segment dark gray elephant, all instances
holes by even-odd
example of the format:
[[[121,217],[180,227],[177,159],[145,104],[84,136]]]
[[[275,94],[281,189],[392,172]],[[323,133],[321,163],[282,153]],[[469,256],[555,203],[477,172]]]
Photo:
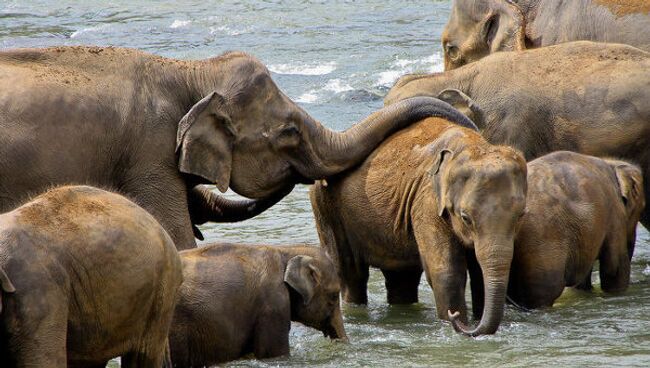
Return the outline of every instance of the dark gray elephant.
[[[184,280],[179,292],[180,296],[175,312],[170,334],[171,358],[175,367],[202,367],[236,359],[251,353],[258,359],[275,357],[289,354],[289,331],[293,320],[322,331],[324,335],[333,339],[347,339],[341,313],[339,295],[340,285],[335,266],[322,249],[305,245],[287,246],[277,246],[221,244],[213,244],[208,246],[181,252]]]
[[[455,70],[435,74],[403,76],[394,86],[385,99],[387,105],[416,96],[435,96],[444,99],[469,115],[482,130],[482,134],[493,144],[507,144],[517,148],[523,152],[528,161],[553,151],[566,150],[602,157],[616,157],[638,164],[644,173],[645,196],[650,199],[650,102],[650,53],[625,45],[579,41],[520,52],[500,52]],[[646,228],[650,228],[650,210],[645,208],[641,221]]]
[[[0,367],[42,367],[55,368],[78,367],[105,367],[110,359],[121,356],[122,367],[159,368],[164,360],[168,334],[182,277],[181,261],[172,239],[150,214],[123,196],[88,186],[66,186],[53,189],[10,212],[0,215],[0,270],[0,280],[3,292],[1,301],[3,309],[0,315]]]
[[[326,129],[295,104],[278,89],[264,65],[247,54],[236,51],[202,61],[184,61],[168,59],[131,49],[88,47],[55,47],[44,49],[7,50],[0,52],[0,211],[10,210],[28,198],[56,184],[80,183],[113,188],[127,194],[157,218],[181,250],[195,246],[190,217],[200,221],[243,219],[254,215],[281,199],[295,183],[307,183],[338,173],[360,162],[389,134],[423,117],[439,114],[440,101],[428,99],[415,99],[376,113],[342,134]],[[210,192],[196,192],[196,184],[215,183],[222,192],[231,187],[237,193],[262,202],[234,202],[212,197]]]
[[[454,0],[450,18],[443,32],[442,41],[445,58],[445,69],[450,70],[475,61],[496,51],[510,51],[554,45],[565,42],[581,40],[628,44],[650,51],[650,37],[646,34],[650,26],[650,3],[646,0],[628,0],[624,1],[608,0]]]

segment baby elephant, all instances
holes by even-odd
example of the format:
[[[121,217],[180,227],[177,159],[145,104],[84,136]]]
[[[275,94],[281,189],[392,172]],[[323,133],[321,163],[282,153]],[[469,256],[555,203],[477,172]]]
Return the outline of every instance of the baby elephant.
[[[177,305],[170,334],[171,357],[175,367],[200,367],[236,359],[253,352],[257,359],[274,357],[289,354],[289,333],[292,320],[317,329],[333,339],[347,339],[343,324],[339,299],[340,286],[334,265],[321,248],[306,246],[265,246],[222,244],[214,244],[206,247],[181,252],[184,281],[180,289],[180,299]]]
[[[526,205],[526,162],[519,152],[509,147],[491,145],[476,131],[459,127],[451,119],[427,119],[391,136],[360,166],[342,176],[328,179],[328,186],[321,183],[312,187],[311,199],[322,244],[338,263],[344,299],[349,302],[366,304],[369,267],[378,267],[384,274],[389,303],[413,303],[418,301],[418,287],[423,270],[433,290],[439,318],[448,319],[450,309],[459,331],[472,336],[495,333],[502,319],[517,226]],[[471,295],[475,312],[485,304],[486,312],[476,328],[470,329],[462,323],[467,320],[465,289],[468,270],[473,286],[485,284],[485,293]]]
[[[0,215],[0,263],[2,287],[2,311],[0,315],[0,367],[103,367],[114,357],[122,356],[122,367],[144,367],[159,368],[162,364],[177,291],[182,281],[181,263],[173,242],[156,220],[144,210],[122,196],[87,186],[67,186],[50,190],[11,212]]]
[[[620,292],[627,288],[630,275],[630,262],[634,248],[637,223],[644,208],[645,202],[641,170],[637,166],[622,161],[601,159],[576,153],[562,151],[549,154],[528,163],[528,191],[527,210],[516,238],[508,295],[517,303],[528,308],[551,306],[560,295],[566,285],[585,289],[591,289],[591,270],[595,261],[599,259],[601,286],[604,292]]]

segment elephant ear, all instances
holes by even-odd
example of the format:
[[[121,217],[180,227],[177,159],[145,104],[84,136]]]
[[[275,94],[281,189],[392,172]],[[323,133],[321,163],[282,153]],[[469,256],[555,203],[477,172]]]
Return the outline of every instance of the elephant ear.
[[[444,213],[445,209],[446,197],[446,191],[445,184],[443,179],[442,168],[450,159],[453,154],[451,150],[446,149],[442,149],[438,154],[433,164],[431,171],[432,180],[434,185],[434,193],[436,197],[436,201],[438,206],[437,211],[438,216],[442,217]]]
[[[223,97],[214,91],[195,104],[179,123],[177,133],[177,144],[176,151],[179,155],[178,167],[181,172],[199,176],[215,184],[221,192],[225,192],[229,186],[231,172],[233,143],[236,135],[229,116],[225,111],[225,101]]]
[[[638,169],[628,165],[615,165],[615,172],[620,192],[621,198],[626,207],[633,206],[634,202],[638,201],[641,195],[642,188],[641,175]]]
[[[305,305],[309,304],[315,293],[317,287],[320,283],[321,275],[321,271],[314,263],[314,258],[307,256],[295,256],[289,260],[284,276],[284,282],[285,282],[302,296]]]
[[[466,116],[470,118],[477,126],[480,129],[484,129],[485,125],[484,113],[480,106],[473,101],[470,97],[463,92],[457,89],[453,89],[449,88],[442,91],[438,94],[437,98],[449,104]]]
[[[483,22],[481,28],[480,36],[484,42],[486,42],[491,52],[516,50],[519,51],[526,49],[525,39],[526,25],[525,14],[516,0],[490,0],[490,6],[491,10]]]

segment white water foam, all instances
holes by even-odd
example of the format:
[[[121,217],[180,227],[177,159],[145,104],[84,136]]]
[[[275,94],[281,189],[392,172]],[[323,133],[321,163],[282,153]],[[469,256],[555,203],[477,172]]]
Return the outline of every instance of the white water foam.
[[[98,32],[107,28],[111,26],[108,24],[101,24],[101,25],[85,28],[78,30],[74,32],[70,35],[70,38],[77,38],[82,35],[84,34]]]
[[[235,36],[250,32],[250,29],[247,28],[243,30],[236,30],[231,28],[227,26],[210,26],[209,29],[211,35],[220,34],[225,34],[231,36]]]
[[[354,88],[349,84],[339,79],[331,79],[321,88],[311,90],[303,94],[296,98],[296,102],[303,103],[311,104],[322,100],[327,97],[345,92],[354,90]]]
[[[303,64],[299,65],[291,64],[277,64],[268,66],[269,70],[277,74],[294,75],[304,75],[311,76],[326,75],[331,73],[336,70],[337,66],[336,62],[327,62],[320,64]]]
[[[189,20],[174,20],[172,24],[171,23],[170,28],[174,29],[188,26],[192,22]]]
[[[391,63],[389,70],[379,73],[375,85],[387,87],[392,87],[396,80],[403,75],[417,72],[428,73],[441,72],[444,68],[444,61],[442,55],[437,53],[427,57],[419,59],[397,59]]]

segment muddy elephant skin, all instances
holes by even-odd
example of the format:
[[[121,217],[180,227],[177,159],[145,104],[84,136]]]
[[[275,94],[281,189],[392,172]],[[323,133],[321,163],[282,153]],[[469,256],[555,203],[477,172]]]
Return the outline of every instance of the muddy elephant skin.
[[[403,76],[386,96],[385,103],[389,104],[415,96],[433,96],[443,98],[471,116],[490,143],[511,145],[523,152],[528,161],[554,151],[566,150],[599,157],[615,157],[637,164],[644,173],[644,191],[647,198],[650,194],[650,83],[650,54],[630,46],[580,41],[520,52],[500,52],[455,70],[442,73]],[[640,220],[647,229],[650,225],[650,211],[646,207]]]
[[[254,216],[280,200],[297,183],[309,183],[347,169],[365,158],[387,135],[415,121],[438,114],[441,101],[430,99],[417,99],[380,111],[344,132],[331,131],[312,118],[278,89],[265,66],[252,56],[237,51],[205,60],[185,61],[164,58],[132,49],[89,47],[55,47],[42,49],[0,50],[0,212],[7,211],[55,185],[85,184],[116,189],[127,195],[157,218],[180,249],[195,247],[192,219],[204,221],[242,220]],[[196,193],[196,184],[215,184],[222,192],[229,188],[242,195],[263,202],[228,201],[205,191]]]
[[[312,187],[311,198],[321,243],[336,262],[342,282],[342,292],[345,302],[367,304],[367,286],[369,267],[380,268],[385,278],[389,304],[417,303],[420,278],[423,270],[433,290],[438,318],[452,319],[458,331],[472,336],[495,333],[502,318],[516,227],[524,210],[526,194],[526,165],[522,155],[510,147],[490,145],[475,131],[459,127],[443,119],[428,119],[390,137],[357,169],[327,181],[327,187],[320,183]],[[468,270],[472,283],[486,284],[484,295],[472,295],[475,315],[479,316],[485,304],[485,311],[479,325],[473,329],[466,327],[467,316],[465,298],[465,287]]]
[[[446,71],[454,69],[477,60],[497,51],[511,51],[548,46],[566,42],[585,40],[590,41],[628,44],[650,52],[650,38],[646,35],[650,25],[650,3],[646,0],[627,0],[623,1],[611,0],[454,0],[450,18],[443,32],[442,41]]]
[[[105,366],[111,358],[121,356],[123,367],[142,367],[159,368],[163,360],[170,323],[182,276],[181,262],[172,240],[155,219],[144,210],[120,195],[87,186],[69,186],[52,189],[10,212],[0,215],[0,269],[5,271],[14,291],[2,295],[2,311],[0,315],[0,367],[88,367]],[[1,276],[3,291],[10,291]]]
[[[508,295],[518,304],[528,308],[549,307],[558,298],[566,285],[591,290],[591,273],[594,262],[598,260],[602,291],[613,293],[622,292],[627,288],[630,276],[630,261],[633,254],[636,236],[636,226],[645,204],[641,172],[638,167],[619,160],[606,160],[571,152],[562,151],[553,153],[534,160],[528,164],[528,189],[526,213],[516,238]]]
[[[317,329],[333,339],[347,339],[341,314],[339,297],[340,285],[334,265],[321,248],[308,246],[269,246],[253,245],[213,244],[199,249],[181,251],[184,279],[170,334],[171,355],[174,367],[201,367],[236,359],[251,353],[258,359],[275,357],[289,354],[289,331],[293,320]]]

